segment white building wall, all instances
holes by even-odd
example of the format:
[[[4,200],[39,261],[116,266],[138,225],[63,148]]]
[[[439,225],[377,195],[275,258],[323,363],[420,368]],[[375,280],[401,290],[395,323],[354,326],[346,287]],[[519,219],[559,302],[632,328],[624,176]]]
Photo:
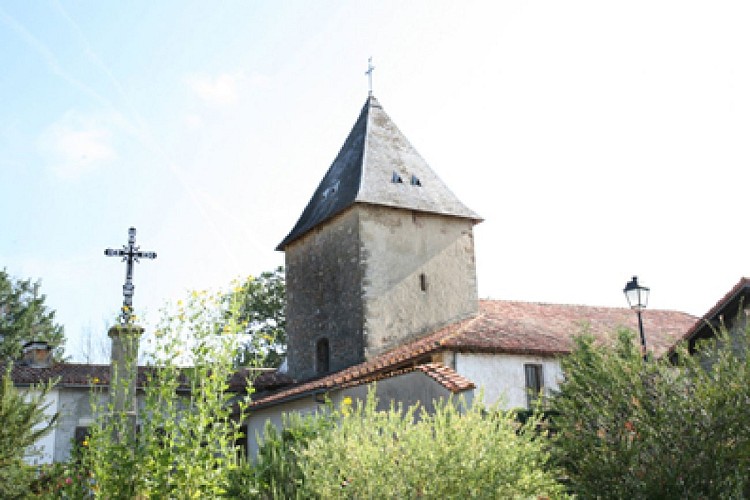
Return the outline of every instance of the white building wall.
[[[527,407],[527,397],[524,364],[542,364],[544,385],[547,395],[552,390],[557,390],[563,378],[559,358],[551,357],[497,354],[456,353],[455,370],[461,375],[474,382],[477,388],[477,394],[483,390],[485,404],[493,404],[499,401],[502,407],[509,409]]]
[[[53,463],[55,447],[55,435],[57,428],[55,425],[49,433],[36,442],[34,446],[28,450],[24,460],[31,465],[43,464]],[[59,404],[59,390],[53,389],[47,395],[44,400],[44,404],[48,405],[44,413],[46,417],[46,423],[50,420],[58,410]],[[34,427],[35,431],[41,428],[46,424],[42,423]],[[35,391],[31,391],[26,395],[30,396]]]

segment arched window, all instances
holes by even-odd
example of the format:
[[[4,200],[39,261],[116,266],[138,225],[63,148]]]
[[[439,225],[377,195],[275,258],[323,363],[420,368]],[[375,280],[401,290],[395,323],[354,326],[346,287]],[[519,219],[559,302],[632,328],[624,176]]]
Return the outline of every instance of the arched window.
[[[327,338],[319,339],[316,345],[316,372],[319,374],[324,374],[329,372],[330,368],[330,351],[329,342]]]

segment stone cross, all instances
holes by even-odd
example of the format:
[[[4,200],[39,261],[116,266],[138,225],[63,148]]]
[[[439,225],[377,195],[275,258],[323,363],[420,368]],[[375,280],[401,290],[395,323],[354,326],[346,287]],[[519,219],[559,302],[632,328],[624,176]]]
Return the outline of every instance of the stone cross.
[[[120,319],[121,323],[126,324],[130,323],[133,313],[133,304],[134,286],[132,282],[133,274],[133,264],[139,262],[139,258],[155,259],[158,255],[154,252],[148,252],[140,251],[140,247],[135,245],[136,228],[130,227],[128,233],[129,236],[127,245],[123,245],[123,249],[106,249],[104,253],[108,256],[122,257],[122,261],[126,263],[126,278],[123,287],[123,304]]]
[[[372,75],[373,71],[375,68],[372,64],[372,57],[368,57],[368,70],[364,73],[368,76],[369,94],[371,97],[373,88],[372,83]]]

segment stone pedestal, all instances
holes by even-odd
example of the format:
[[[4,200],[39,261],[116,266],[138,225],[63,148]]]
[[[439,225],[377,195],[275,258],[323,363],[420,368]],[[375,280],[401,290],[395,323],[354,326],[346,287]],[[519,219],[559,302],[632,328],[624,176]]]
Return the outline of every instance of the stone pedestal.
[[[136,429],[137,409],[136,391],[137,387],[138,358],[139,342],[140,337],[143,332],[143,328],[135,325],[119,325],[111,327],[108,334],[111,339],[111,358],[109,395],[113,413],[112,417],[116,419],[120,418],[127,428],[122,431],[134,437]],[[116,436],[118,440],[123,436]]]

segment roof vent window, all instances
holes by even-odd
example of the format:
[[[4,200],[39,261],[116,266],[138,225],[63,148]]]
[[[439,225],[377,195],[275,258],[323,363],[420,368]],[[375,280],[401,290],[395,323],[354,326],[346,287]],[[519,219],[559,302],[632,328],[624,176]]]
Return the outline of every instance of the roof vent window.
[[[335,181],[337,182],[333,185],[325,189],[322,194],[323,195],[323,199],[327,199],[330,196],[336,193],[337,190],[339,185],[339,181]]]
[[[401,184],[404,182],[403,181],[400,175],[395,171],[393,171],[391,182],[394,183]]]
[[[415,176],[417,175],[412,175],[411,180],[411,185],[414,186],[421,187],[422,185],[418,177]]]

